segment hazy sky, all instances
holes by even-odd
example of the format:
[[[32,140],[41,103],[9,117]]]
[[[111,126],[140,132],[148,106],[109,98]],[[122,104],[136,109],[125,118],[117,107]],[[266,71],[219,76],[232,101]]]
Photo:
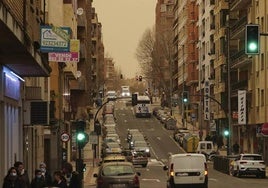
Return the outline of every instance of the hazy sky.
[[[141,38],[146,29],[153,27],[155,22],[155,7],[158,0],[93,0],[93,5],[95,8],[98,15],[98,20],[102,23],[103,31],[103,38],[105,49],[105,54],[107,54],[114,59],[116,66],[120,68],[124,76],[130,78],[135,76],[139,74],[140,69],[137,61],[135,55],[136,49]]]

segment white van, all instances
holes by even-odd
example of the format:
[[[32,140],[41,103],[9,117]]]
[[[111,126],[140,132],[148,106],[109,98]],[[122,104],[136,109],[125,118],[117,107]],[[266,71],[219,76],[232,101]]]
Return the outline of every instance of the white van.
[[[168,162],[168,165],[163,167],[163,169],[168,171],[167,174],[168,178],[167,183],[167,187],[170,188],[181,186],[189,186],[194,187],[196,186],[204,188],[208,188],[208,175],[206,159],[204,155],[203,154],[189,153],[186,153],[182,154],[176,154],[170,155]]]
[[[215,156],[216,155],[218,154],[216,150],[214,149],[213,142],[211,141],[199,141],[196,152],[199,153],[201,153],[205,155],[207,160],[212,160]]]

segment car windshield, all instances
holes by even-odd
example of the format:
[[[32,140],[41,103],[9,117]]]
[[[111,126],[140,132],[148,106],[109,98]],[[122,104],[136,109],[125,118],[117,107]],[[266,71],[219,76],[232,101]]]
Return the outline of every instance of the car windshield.
[[[262,160],[262,157],[257,155],[246,155],[242,157],[242,160]]]
[[[131,175],[135,173],[133,168],[131,166],[127,165],[108,165],[110,166],[105,166],[102,170],[102,175],[105,176],[116,176]]]

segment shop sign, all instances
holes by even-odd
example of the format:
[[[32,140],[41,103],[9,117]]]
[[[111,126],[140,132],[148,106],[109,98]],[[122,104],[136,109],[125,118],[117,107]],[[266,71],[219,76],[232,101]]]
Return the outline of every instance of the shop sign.
[[[210,94],[210,86],[209,81],[205,81],[204,94],[205,95],[204,98],[204,120],[210,120],[210,98],[206,96],[209,96]]]
[[[238,124],[242,124],[245,125],[246,123],[246,90],[239,90],[238,93]]]

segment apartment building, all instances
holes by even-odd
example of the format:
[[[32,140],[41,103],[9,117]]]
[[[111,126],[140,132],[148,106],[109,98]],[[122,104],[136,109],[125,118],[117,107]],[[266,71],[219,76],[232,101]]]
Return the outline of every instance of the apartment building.
[[[168,98],[172,98],[172,89],[173,85],[172,80],[173,62],[172,55],[173,49],[173,37],[172,28],[174,17],[173,7],[174,5],[174,0],[158,0],[156,5],[155,12],[156,17],[155,18],[155,46],[158,56],[155,60],[156,63],[153,68],[155,69],[157,74],[154,74],[152,79],[154,82],[155,89],[159,91],[163,91],[167,94]],[[167,101],[170,103],[170,100]]]
[[[47,58],[39,52],[40,24],[44,23],[44,10],[41,4],[41,1],[27,1],[27,3],[21,0],[13,1],[2,0],[0,3],[0,32],[1,36],[0,41],[0,53],[1,57],[0,64],[0,72],[1,76],[0,83],[0,101],[1,148],[2,155],[0,157],[1,164],[0,169],[0,176],[4,177],[7,170],[9,168],[13,165],[15,161],[20,160],[26,162],[25,157],[30,157],[28,141],[29,137],[24,137],[24,127],[23,125],[29,122],[25,117],[25,112],[30,114],[31,110],[24,102],[33,96],[33,90],[35,90],[35,97],[41,99],[41,91],[45,96],[45,90],[42,84],[38,85],[34,85],[31,89],[26,87],[26,92],[24,89],[27,85],[30,78],[37,77],[44,77],[43,81],[47,81],[47,77],[49,76],[51,69],[49,66]],[[38,126],[35,129],[35,133],[39,136],[42,132],[42,127]],[[31,126],[31,130],[34,127],[29,123],[27,126]],[[36,149],[39,145],[35,145]],[[0,183],[2,183],[3,179],[1,179]]]
[[[104,72],[105,78],[104,82],[105,84],[104,89],[104,93],[105,95],[107,91],[111,90],[115,90],[116,88],[116,81],[115,76],[116,78],[115,67],[115,63],[113,59],[114,58],[110,58],[106,57],[104,59]]]
[[[68,142],[64,142],[60,139],[63,132],[67,132],[71,137],[76,128],[72,126],[72,121],[82,117],[88,120],[88,108],[93,105],[93,95],[97,92],[98,84],[94,81],[99,79],[97,72],[102,72],[101,65],[104,52],[104,48],[101,37],[101,24],[96,22],[96,26],[97,35],[91,35],[92,25],[91,23],[92,1],[85,1],[81,0],[75,1],[68,0],[60,1],[47,1],[43,0],[39,1],[9,1],[3,0],[0,4],[0,33],[2,37],[0,39],[1,68],[0,91],[0,118],[4,120],[0,122],[2,128],[1,135],[1,152],[5,154],[0,157],[1,165],[0,173],[3,178],[7,170],[17,160],[23,161],[31,178],[39,163],[44,160],[47,164],[47,167],[52,171],[60,169],[63,162],[75,159],[73,148],[77,142],[73,139]],[[51,60],[50,52],[55,51],[45,51],[42,42],[44,33],[40,32],[44,27],[46,31],[55,29],[60,33],[63,29],[68,35],[61,35],[69,44],[72,51],[81,54],[78,60],[55,59]],[[96,37],[99,46],[92,51],[92,37],[94,41]],[[99,64],[97,60],[99,56]]]
[[[180,108],[186,119],[190,122],[196,123],[197,118],[198,114],[198,102],[199,97],[196,96],[197,92],[198,82],[198,68],[197,70],[198,62],[198,52],[196,47],[198,40],[198,30],[197,26],[198,16],[198,11],[196,1],[188,1],[176,0],[174,8],[175,18],[173,24],[174,39],[173,40],[174,48],[174,52],[173,59],[175,64],[173,71],[173,82],[175,83],[173,86],[173,91],[177,93],[180,97],[183,91],[187,91],[190,97],[188,104],[180,104]]]

